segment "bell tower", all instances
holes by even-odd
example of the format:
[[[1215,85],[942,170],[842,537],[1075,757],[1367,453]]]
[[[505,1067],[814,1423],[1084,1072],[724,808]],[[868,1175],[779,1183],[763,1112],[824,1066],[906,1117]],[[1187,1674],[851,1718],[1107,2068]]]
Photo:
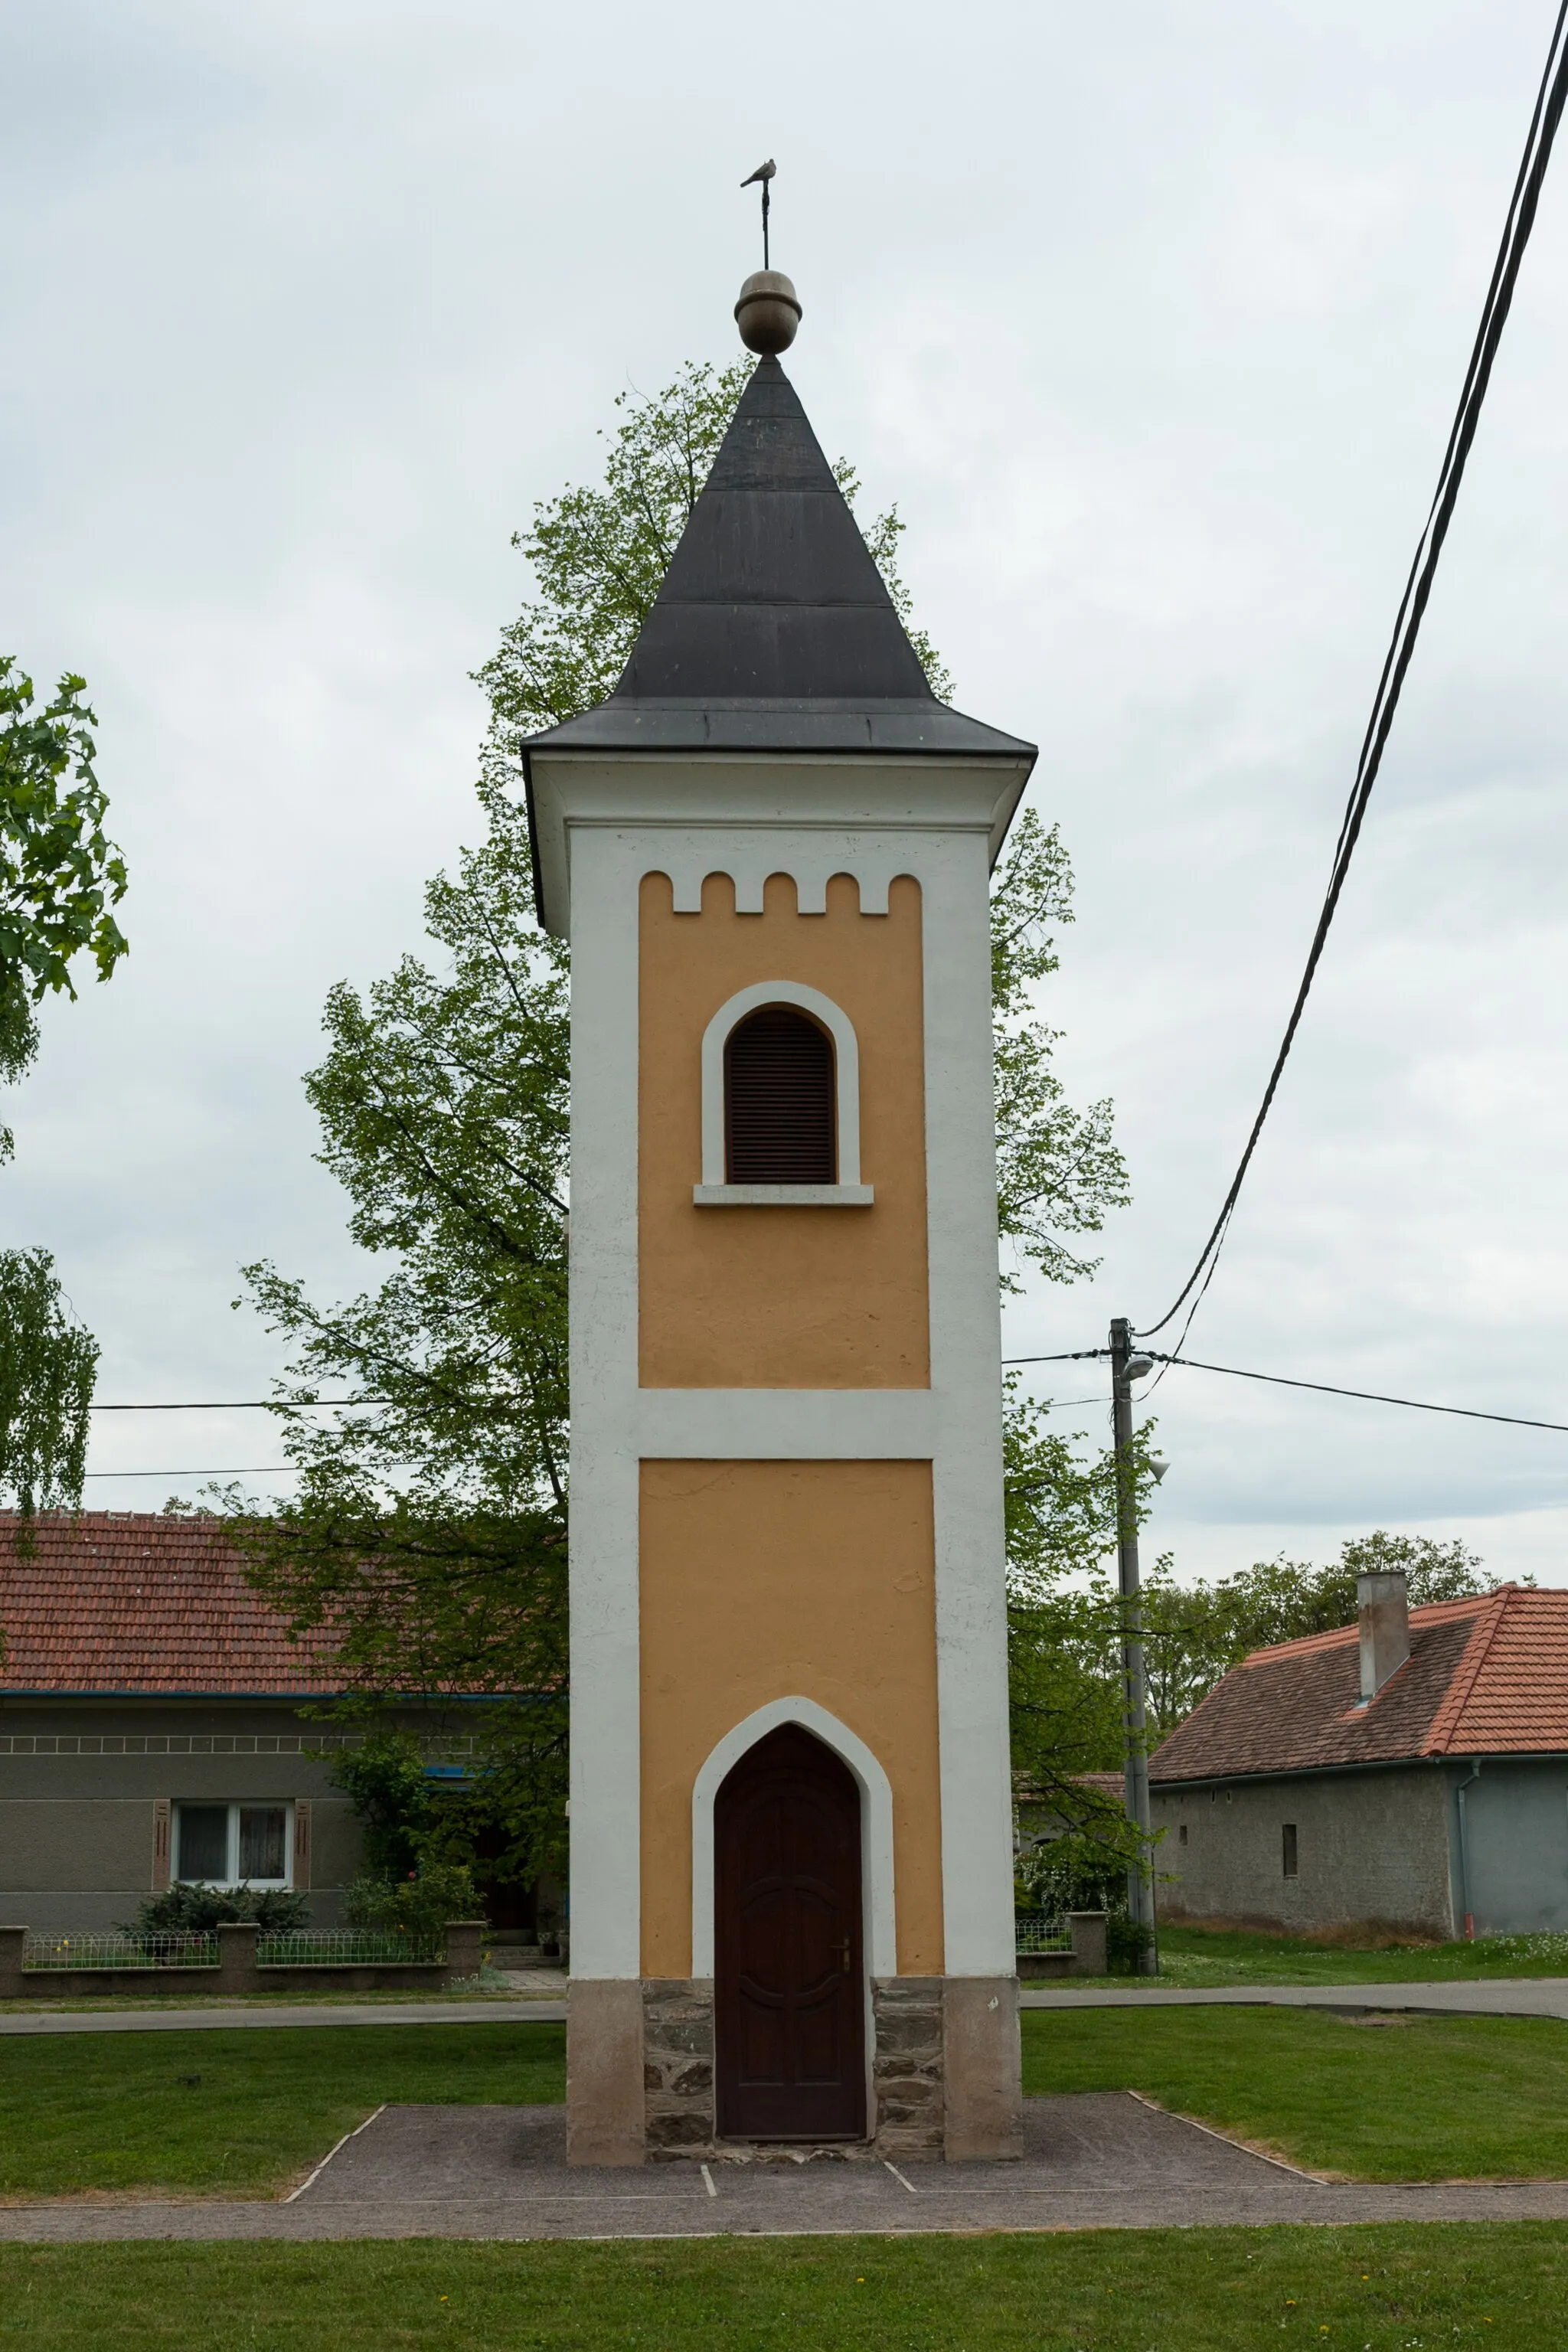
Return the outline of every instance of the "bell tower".
[[[1006,1695],[988,875],[1035,759],[1033,748],[937,703],[779,359],[800,313],[787,278],[749,279],[736,314],[759,361],[615,694],[596,709],[532,739],[525,751],[542,920],[572,941],[572,1961],[568,2149],[574,2164],[622,2165],[748,2141],[868,2141],[888,2156],[996,2158],[1022,2150]]]

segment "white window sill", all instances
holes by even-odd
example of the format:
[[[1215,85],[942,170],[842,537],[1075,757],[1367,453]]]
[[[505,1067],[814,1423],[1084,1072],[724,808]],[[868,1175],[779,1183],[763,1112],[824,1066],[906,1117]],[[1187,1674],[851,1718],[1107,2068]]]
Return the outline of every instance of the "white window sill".
[[[867,1185],[763,1183],[749,1184],[694,1185],[693,1203],[700,1206],[752,1206],[808,1207],[826,1206],[865,1207],[874,1203],[874,1189]]]

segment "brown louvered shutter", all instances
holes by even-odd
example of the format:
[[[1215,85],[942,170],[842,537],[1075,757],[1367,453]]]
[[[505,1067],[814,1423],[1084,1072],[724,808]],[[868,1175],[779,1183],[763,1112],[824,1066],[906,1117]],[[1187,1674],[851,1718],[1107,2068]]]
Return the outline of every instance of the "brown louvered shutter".
[[[727,1042],[725,1062],[727,1178],[731,1183],[832,1183],[837,1181],[834,1050],[830,1037],[815,1021],[789,1005],[761,1008],[735,1026]]]

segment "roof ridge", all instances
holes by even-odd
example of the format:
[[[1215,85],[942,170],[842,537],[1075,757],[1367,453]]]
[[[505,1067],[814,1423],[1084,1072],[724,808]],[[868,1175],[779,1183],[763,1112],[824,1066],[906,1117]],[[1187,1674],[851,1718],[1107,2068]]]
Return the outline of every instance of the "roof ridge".
[[[1315,1648],[1325,1648],[1359,1638],[1359,1618],[1347,1624],[1263,1646],[1247,1654],[1237,1664],[1246,1666],[1288,1654],[1304,1654]],[[1505,1583],[1485,1593],[1458,1596],[1443,1601],[1418,1604],[1408,1612],[1411,1624],[1418,1628],[1485,1608],[1498,1593],[1524,1591],[1516,1585]]]
[[[1474,1689],[1507,1613],[1509,1594],[1520,1589],[1504,1584],[1487,1596],[1464,1652],[1431,1721],[1420,1753],[1430,1754],[1447,1752],[1454,1731]]]

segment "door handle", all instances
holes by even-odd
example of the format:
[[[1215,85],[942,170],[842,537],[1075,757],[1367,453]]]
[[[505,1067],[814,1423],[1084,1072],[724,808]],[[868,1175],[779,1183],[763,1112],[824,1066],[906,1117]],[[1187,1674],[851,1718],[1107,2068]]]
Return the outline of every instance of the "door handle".
[[[850,1973],[851,1938],[846,1935],[838,1948],[841,1954],[841,1973]]]

